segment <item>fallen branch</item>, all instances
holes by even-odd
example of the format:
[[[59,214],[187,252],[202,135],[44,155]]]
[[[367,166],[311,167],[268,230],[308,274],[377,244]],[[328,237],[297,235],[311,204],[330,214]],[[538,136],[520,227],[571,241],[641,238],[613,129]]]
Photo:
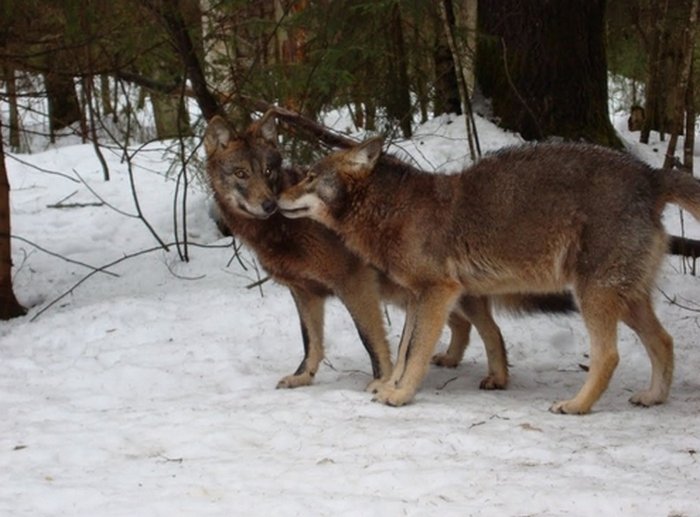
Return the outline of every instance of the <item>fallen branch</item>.
[[[246,289],[252,289],[258,287],[272,279],[268,276],[264,277],[265,278],[260,279],[255,282],[245,286]]]
[[[96,206],[102,206],[105,204],[103,202],[81,203],[64,203],[69,199],[79,192],[75,191],[64,198],[53,204],[46,205],[47,208],[55,208],[59,209],[68,208],[78,208]]]
[[[265,112],[271,110],[275,113],[277,119],[300,129],[313,136],[319,141],[331,147],[350,148],[357,146],[358,142],[355,140],[334,132],[328,128],[298,113],[279,106],[273,105],[259,99],[245,98],[244,100],[252,105],[255,110]]]
[[[82,208],[87,207],[95,207],[104,206],[104,203],[100,202],[94,202],[90,203],[70,203],[58,204],[60,203],[54,204],[46,205],[47,208],[56,209]]]
[[[274,105],[260,99],[249,97],[242,97],[242,100],[248,104],[251,108],[257,111],[266,112],[272,110],[275,114],[277,119],[287,124],[288,130],[292,128],[296,128],[313,137],[312,141],[325,144],[326,146],[345,149],[356,147],[360,143],[356,140],[342,135],[333,131],[329,128],[318,123],[298,113],[279,106]],[[379,159],[386,164],[403,164],[402,160],[390,154],[383,154]],[[295,136],[299,134],[294,132]]]

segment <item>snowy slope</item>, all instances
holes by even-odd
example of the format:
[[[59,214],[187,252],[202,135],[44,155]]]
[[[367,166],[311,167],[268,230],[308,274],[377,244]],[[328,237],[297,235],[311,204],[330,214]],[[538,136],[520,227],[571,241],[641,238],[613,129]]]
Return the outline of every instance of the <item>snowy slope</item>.
[[[193,242],[221,247],[190,247],[190,263],[180,262],[173,247],[130,258],[100,273],[75,286],[92,270],[44,253],[24,240],[14,239],[15,289],[22,303],[32,307],[27,317],[0,324],[0,516],[460,515],[700,515],[700,377],[699,323],[700,279],[682,273],[679,259],[668,258],[659,281],[659,290],[694,311],[669,302],[660,291],[657,298],[659,316],[676,340],[677,367],[669,403],[646,410],[629,405],[626,398],[649,381],[649,362],[641,344],[627,328],[620,331],[621,362],[610,387],[590,415],[575,418],[548,413],[550,402],[573,395],[584,381],[587,346],[579,318],[498,315],[510,354],[512,381],[507,392],[481,392],[477,385],[486,368],[482,344],[476,334],[463,364],[456,371],[432,368],[414,404],[398,409],[372,403],[363,389],[370,379],[370,364],[342,305],[329,303],[326,329],[328,357],[312,387],[283,391],[273,389],[278,379],[296,369],[302,350],[295,310],[286,290],[269,282],[258,288],[246,288],[259,279],[251,254],[241,251],[244,270],[207,215],[207,194],[194,188],[189,194],[189,237]],[[46,208],[76,191],[67,203],[99,202],[84,185],[9,160],[13,234],[71,259],[99,267],[158,244],[142,223],[104,206],[64,209]],[[71,175],[74,168],[104,200],[126,212],[134,213],[126,168],[115,153],[107,155],[114,179],[106,184],[91,146],[73,145],[17,157],[34,165]],[[412,142],[398,142],[393,149],[411,154],[425,167],[455,170],[467,163],[463,118],[443,117],[422,126]],[[156,144],[136,157],[135,179],[145,215],[164,241],[172,242],[172,199],[176,183],[163,176],[168,164]],[[479,118],[483,148],[494,149],[520,140]],[[389,339],[396,345],[401,330],[402,314],[390,309]],[[656,164],[660,154],[630,142],[631,150]],[[665,221],[670,231],[680,232],[678,209],[670,208]],[[688,235],[700,239],[700,225],[686,217]],[[72,292],[37,317],[37,313],[72,288]]]

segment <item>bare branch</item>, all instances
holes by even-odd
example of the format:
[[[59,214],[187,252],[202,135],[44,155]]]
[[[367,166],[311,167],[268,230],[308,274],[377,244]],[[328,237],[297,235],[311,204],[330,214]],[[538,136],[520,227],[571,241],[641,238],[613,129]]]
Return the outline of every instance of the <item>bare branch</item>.
[[[113,205],[108,202],[103,198],[87,183],[77,171],[76,169],[73,169],[74,174],[79,178],[80,182],[98,199],[105,205],[121,215],[132,218],[138,218],[138,215],[129,213],[122,210]]]
[[[101,272],[114,277],[119,277],[119,274],[104,270],[106,268],[98,268],[89,264],[69,258],[56,252],[51,251],[23,237],[15,235],[10,235],[10,238],[23,242],[49,255],[60,259],[72,264],[78,265],[92,270],[96,272]]]
[[[80,183],[80,181],[64,173],[43,168],[30,163],[19,158],[9,153],[6,153],[5,156],[16,161],[21,164],[32,168],[40,172],[48,174],[56,175],[77,183]]]
[[[75,290],[78,287],[98,272],[116,275],[106,270],[129,259],[148,254],[155,251],[164,250],[163,246],[158,246],[125,255],[103,266],[94,269],[64,292],[36,313],[30,320],[32,322],[39,318],[41,315]],[[203,248],[224,248],[229,247],[229,244],[223,245],[210,245],[195,243],[190,243],[190,245]],[[175,243],[169,243],[165,246],[171,246]]]
[[[671,297],[667,294],[661,289],[657,288],[668,302],[672,305],[674,305],[686,310],[693,312],[696,312],[700,313],[700,307],[691,307],[687,305],[680,303],[676,300],[676,296]]]

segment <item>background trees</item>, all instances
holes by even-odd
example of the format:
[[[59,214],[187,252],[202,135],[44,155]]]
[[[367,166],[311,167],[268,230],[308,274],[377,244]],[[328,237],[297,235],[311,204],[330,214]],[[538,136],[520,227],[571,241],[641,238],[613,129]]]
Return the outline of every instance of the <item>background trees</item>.
[[[151,102],[159,138],[189,133],[193,124],[184,99],[195,98],[205,118],[222,109],[245,125],[250,106],[245,99],[253,96],[314,117],[329,107],[348,107],[358,127],[409,136],[414,123],[435,114],[462,111],[458,85],[464,79],[470,99],[476,90],[492,101],[493,117],[530,140],[554,136],[617,145],[607,112],[607,71],[622,74],[633,82],[631,101],[646,105],[643,139],[651,129],[669,133],[682,95],[672,95],[679,82],[682,59],[697,36],[690,38],[687,29],[693,0],[600,0],[569,3],[511,1],[478,3],[474,0],[408,1],[386,0],[200,0],[123,0],[119,2],[61,2],[8,0],[1,5],[0,56],[5,100],[17,99],[16,85],[29,77],[33,86],[19,94],[46,97],[48,129],[57,131],[70,126],[86,133],[91,104],[97,115],[109,114],[118,119],[113,99],[123,84],[137,85],[143,92],[139,100]],[[689,98],[693,98],[695,66],[689,76]]]
[[[694,141],[696,114],[695,107],[700,100],[700,93],[693,87],[697,81],[698,67],[692,63],[697,62],[698,36],[696,29],[698,14],[698,3],[694,0],[610,0],[608,7],[608,38],[611,70],[627,78],[629,82],[629,104],[643,107],[644,116],[640,123],[640,141],[648,143],[651,131],[658,131],[662,142],[667,134],[686,134],[683,164],[688,170],[692,170],[692,145]]]

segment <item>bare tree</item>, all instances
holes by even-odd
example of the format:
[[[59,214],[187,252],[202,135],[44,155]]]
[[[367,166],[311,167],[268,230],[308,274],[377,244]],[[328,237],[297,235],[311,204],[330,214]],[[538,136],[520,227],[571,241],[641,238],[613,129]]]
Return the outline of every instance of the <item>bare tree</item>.
[[[664,162],[664,167],[669,168],[673,166],[675,158],[675,153],[678,137],[683,128],[685,108],[688,97],[688,87],[690,83],[690,76],[692,68],[692,64],[698,15],[698,10],[700,6],[700,0],[693,0],[690,9],[688,21],[683,31],[684,35],[683,55],[678,82],[675,89],[675,104],[676,110]],[[692,148],[690,153],[685,152],[692,157]],[[686,135],[686,141],[688,141],[688,135]],[[692,97],[690,101],[692,105]]]
[[[10,187],[5,164],[5,158],[2,134],[2,125],[0,122],[0,319],[4,320],[23,315],[26,310],[20,305],[15,296],[12,283],[12,265],[10,231],[10,212],[9,195]]]
[[[471,158],[474,162],[481,154],[475,122],[471,106],[471,92],[474,86],[469,84],[470,79],[469,72],[473,68],[466,63],[468,52],[464,40],[455,36],[456,19],[452,0],[442,0],[439,7],[449,47],[453,58],[456,80],[461,103],[461,111],[466,115],[465,119],[467,136]]]

